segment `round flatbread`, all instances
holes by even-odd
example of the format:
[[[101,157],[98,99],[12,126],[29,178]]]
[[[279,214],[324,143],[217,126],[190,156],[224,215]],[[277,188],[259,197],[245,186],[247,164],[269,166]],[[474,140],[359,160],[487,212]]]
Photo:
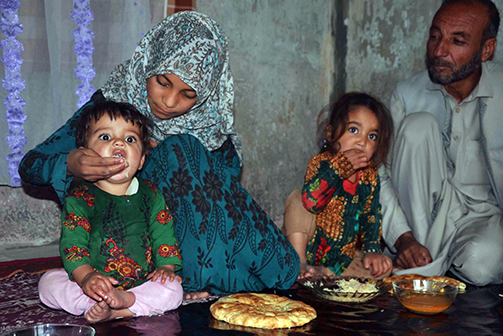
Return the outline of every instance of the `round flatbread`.
[[[389,283],[399,280],[410,280],[414,279],[423,280],[431,280],[446,283],[458,287],[459,293],[464,293],[466,290],[466,284],[458,280],[445,276],[425,276],[418,274],[404,274],[400,275],[394,275],[386,278],[382,281]],[[393,291],[391,288],[391,292]]]
[[[300,301],[292,300],[288,298],[272,294],[244,293],[239,293],[221,298],[211,305],[210,310],[214,318],[236,325],[268,329],[287,328],[295,327],[305,325],[317,316],[315,309],[308,305]]]

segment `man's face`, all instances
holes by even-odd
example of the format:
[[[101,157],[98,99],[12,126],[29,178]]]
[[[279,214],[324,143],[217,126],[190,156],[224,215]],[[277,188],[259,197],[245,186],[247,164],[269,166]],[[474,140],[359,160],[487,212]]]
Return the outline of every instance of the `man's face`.
[[[478,3],[469,5],[457,3],[446,6],[437,12],[430,28],[429,38],[427,44],[427,67],[430,78],[434,83],[445,85],[465,80],[475,74],[480,68],[481,62],[486,60],[482,55],[482,34],[489,21],[486,7]]]

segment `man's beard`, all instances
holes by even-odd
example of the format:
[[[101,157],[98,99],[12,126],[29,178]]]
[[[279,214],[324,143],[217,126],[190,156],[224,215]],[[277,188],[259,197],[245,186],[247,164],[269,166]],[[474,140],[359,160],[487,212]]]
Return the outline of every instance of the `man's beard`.
[[[450,62],[443,61],[438,58],[430,59],[427,55],[426,60],[426,64],[428,72],[430,79],[433,83],[444,85],[452,83],[463,80],[467,78],[477,70],[481,64],[482,52],[482,47],[478,51],[470,61],[460,66],[459,68],[455,68]],[[441,66],[450,68],[452,70],[452,74],[449,76],[443,76],[439,73],[436,72],[433,68],[433,66]]]

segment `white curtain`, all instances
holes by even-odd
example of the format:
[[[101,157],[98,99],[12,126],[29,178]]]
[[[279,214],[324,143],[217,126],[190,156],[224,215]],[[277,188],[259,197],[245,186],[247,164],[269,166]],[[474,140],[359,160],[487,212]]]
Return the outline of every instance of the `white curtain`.
[[[94,20],[86,27],[93,31],[95,39],[91,41],[94,47],[92,61],[96,74],[90,83],[97,89],[102,86],[115,66],[131,56],[138,41],[153,25],[163,19],[165,0],[22,0],[18,10],[19,21],[24,31],[16,38],[23,46],[21,72],[21,79],[25,81],[26,87],[19,96],[27,102],[24,111],[27,118],[24,124],[24,133],[27,138],[27,143],[21,151],[25,153],[44,140],[65,122],[76,111],[79,98],[76,93],[76,89],[82,83],[74,76],[74,70],[77,66],[77,55],[73,49],[75,42],[71,34],[78,26],[71,18],[71,13],[74,9],[74,1],[88,1]],[[0,88],[0,133],[0,185],[11,185],[6,157],[12,151],[5,141],[9,132],[8,123],[5,117],[6,108],[3,104],[7,94],[4,89]],[[0,78],[5,79],[4,67],[0,66]],[[0,34],[0,40],[6,39],[6,35]]]

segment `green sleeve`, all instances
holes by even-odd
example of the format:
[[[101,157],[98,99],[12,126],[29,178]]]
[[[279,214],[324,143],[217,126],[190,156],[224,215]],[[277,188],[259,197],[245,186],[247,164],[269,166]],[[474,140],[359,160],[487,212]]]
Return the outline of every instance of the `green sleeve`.
[[[77,111],[63,126],[41,143],[24,155],[18,170],[23,182],[34,185],[51,185],[54,189],[62,203],[63,203],[73,178],[67,176],[67,158],[69,153],[76,148],[75,137],[75,131],[77,123],[84,109],[99,101],[105,99],[99,89],[92,97],[90,101]]]
[[[379,200],[380,186],[379,176],[376,173],[377,181],[376,185],[373,189],[367,199],[367,204],[371,205],[364,208],[363,214],[360,217],[360,225],[362,232],[362,248],[364,253],[369,252],[375,252],[382,253],[381,242],[380,244],[382,233],[382,214]]]
[[[60,252],[63,262],[63,266],[72,279],[71,273],[79,266],[87,264],[92,265],[89,251],[91,228],[90,222],[92,217],[92,208],[89,207],[84,199],[73,196],[69,196],[66,200],[62,212],[62,222],[60,242]]]
[[[156,268],[165,265],[175,265],[175,272],[182,268],[182,263],[181,256],[175,234],[174,229],[174,219],[166,205],[165,200],[161,192],[156,188],[155,196],[152,200],[152,210],[150,216],[149,232],[152,242],[152,248],[153,260]]]
[[[334,197],[344,192],[343,187],[344,178],[338,168],[340,162],[346,160],[344,156],[341,154],[335,156],[319,155],[315,156],[309,163],[302,192],[302,200],[305,208],[309,211],[315,213],[321,212],[331,200]]]

